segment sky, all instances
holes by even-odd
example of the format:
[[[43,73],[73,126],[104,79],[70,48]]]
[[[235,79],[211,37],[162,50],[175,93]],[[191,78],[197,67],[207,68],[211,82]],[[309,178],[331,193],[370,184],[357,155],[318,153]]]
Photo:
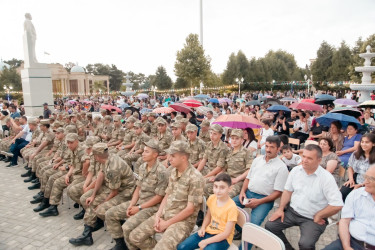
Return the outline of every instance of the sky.
[[[23,59],[23,30],[24,14],[28,12],[32,15],[37,34],[36,51],[39,62],[64,64],[71,61],[85,67],[89,63],[114,64],[125,72],[132,71],[136,73],[154,74],[158,66],[163,65],[174,80],[174,66],[177,51],[183,48],[186,37],[191,33],[200,33],[199,0],[63,0],[0,0],[0,21],[1,25],[0,48],[0,56],[4,61],[12,58]],[[205,52],[211,59],[212,70],[216,73],[223,73],[230,54],[242,50],[249,59],[262,57],[270,50],[282,49],[294,55],[299,66],[303,67],[316,57],[316,53],[323,39],[337,48],[344,39],[351,48],[360,36],[365,39],[375,32],[375,0],[369,0],[243,0],[203,0],[203,45]]]

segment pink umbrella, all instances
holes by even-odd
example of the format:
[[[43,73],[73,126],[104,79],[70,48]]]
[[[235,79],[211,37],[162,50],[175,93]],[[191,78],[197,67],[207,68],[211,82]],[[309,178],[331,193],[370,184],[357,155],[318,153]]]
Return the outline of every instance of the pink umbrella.
[[[302,102],[298,103],[294,103],[289,106],[289,108],[296,109],[308,110],[313,111],[323,111],[322,107],[319,105],[313,103],[307,102]]]
[[[225,127],[235,128],[239,129],[252,128],[260,128],[264,125],[258,120],[254,118],[237,114],[230,114],[228,115],[222,115],[217,118],[213,123],[214,124],[218,124]]]
[[[182,103],[190,107],[198,107],[202,106],[202,103],[200,101],[196,100],[189,100],[185,101]]]
[[[115,111],[119,113],[122,113],[122,110],[120,108],[110,105],[102,105],[101,108],[104,109],[111,111]]]
[[[175,111],[173,108],[167,107],[159,107],[161,108],[157,108],[152,111],[152,112],[157,113],[168,114]]]
[[[192,111],[190,107],[183,103],[175,103],[169,106],[178,112],[188,113]]]
[[[218,99],[220,104],[222,103],[226,103],[231,104],[232,102],[233,101],[228,98],[220,98]]]

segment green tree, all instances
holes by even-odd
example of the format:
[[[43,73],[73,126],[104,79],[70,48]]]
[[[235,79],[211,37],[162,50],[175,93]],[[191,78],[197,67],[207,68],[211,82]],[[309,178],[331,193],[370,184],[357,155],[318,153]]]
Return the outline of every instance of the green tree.
[[[190,87],[189,83],[184,79],[179,77],[178,77],[175,82],[174,87],[176,89],[186,88]]]
[[[172,88],[172,81],[170,77],[168,75],[165,68],[163,66],[159,66],[157,69],[154,80],[153,78],[151,84],[153,86],[157,86],[157,88],[161,90],[170,89]]]
[[[184,48],[177,52],[177,55],[175,65],[175,72],[176,76],[182,78],[190,84],[190,87],[199,86],[199,83],[205,79],[206,79],[211,70],[210,59],[209,57],[205,56],[203,48],[198,39],[198,34],[190,34],[186,39],[186,43],[184,44]]]
[[[23,60],[19,60],[15,58],[10,59],[12,60],[3,61],[8,64],[9,64],[11,68],[16,68],[20,67],[23,62],[24,62]]]
[[[231,84],[235,84],[235,80],[238,76],[237,58],[235,54],[233,53],[231,53],[231,54],[229,57],[226,68],[223,73],[222,75],[222,79],[223,83],[227,85]]]
[[[328,68],[328,73],[327,71],[329,81],[346,81],[350,80],[349,71],[350,73],[350,67],[352,62],[352,58],[351,51],[349,47],[345,42],[346,41],[343,41],[338,49],[334,51],[332,59],[332,63],[331,67]]]
[[[72,70],[70,69],[76,65],[76,64],[72,62],[67,62],[69,63],[65,63],[64,68],[69,72]]]
[[[9,69],[5,68],[3,69],[0,75],[0,89],[3,90],[4,85],[9,86],[7,87],[12,86],[14,91],[17,91],[22,90],[22,84],[21,77],[16,70],[14,67]]]
[[[86,67],[86,71],[95,75],[108,75],[109,77],[109,84],[110,90],[115,91],[116,91],[120,90],[124,77],[124,72],[116,67],[117,66],[113,64],[110,66],[106,64],[96,63],[94,64],[88,64]]]
[[[329,44],[325,41],[323,41],[319,48],[317,52],[317,57],[314,63],[312,64],[311,71],[315,81],[327,81],[328,79],[328,69],[331,67],[332,63],[332,59],[334,51],[334,48]]]

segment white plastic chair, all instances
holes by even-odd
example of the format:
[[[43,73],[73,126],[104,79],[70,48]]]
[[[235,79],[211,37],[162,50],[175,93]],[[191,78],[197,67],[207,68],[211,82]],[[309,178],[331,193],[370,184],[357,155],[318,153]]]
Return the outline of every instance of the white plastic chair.
[[[252,223],[245,223],[244,227],[242,229],[242,248],[244,249],[245,245],[248,245],[244,242],[250,243],[262,249],[267,250],[285,250],[285,246],[281,239],[277,237],[277,236],[265,229],[259,226]]]
[[[242,228],[243,228],[245,224],[250,222],[250,217],[248,213],[244,210],[241,208],[237,207],[238,211],[237,224]],[[232,242],[228,250],[236,250],[239,248]],[[247,243],[246,246],[242,246],[242,249],[247,250]],[[242,234],[243,236],[243,233]]]

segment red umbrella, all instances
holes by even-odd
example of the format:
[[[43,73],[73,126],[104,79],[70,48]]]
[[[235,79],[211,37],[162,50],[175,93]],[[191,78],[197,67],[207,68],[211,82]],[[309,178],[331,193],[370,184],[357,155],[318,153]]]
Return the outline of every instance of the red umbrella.
[[[176,111],[172,108],[168,107],[159,107],[161,108],[157,108],[152,111],[152,112],[157,113],[169,114],[170,113]]]
[[[260,128],[262,127],[262,123],[258,120],[249,116],[247,116],[236,114],[231,114],[227,115],[222,115],[217,118],[213,123],[214,124],[218,124],[226,127],[242,129],[249,128]]]
[[[190,107],[183,103],[175,103],[169,106],[175,110],[175,111],[179,112],[188,113],[192,111]]]
[[[198,107],[202,106],[202,103],[200,101],[196,100],[189,100],[185,101],[182,103],[190,107]]]
[[[289,108],[295,109],[299,109],[315,111],[323,111],[322,107],[319,105],[312,103],[306,102],[303,102],[299,103],[294,103],[289,106]]]
[[[315,103],[315,100],[313,99],[302,99],[301,102],[308,103]]]
[[[115,111],[119,113],[122,113],[122,110],[120,108],[110,105],[102,105],[101,108],[104,109],[111,111]]]

